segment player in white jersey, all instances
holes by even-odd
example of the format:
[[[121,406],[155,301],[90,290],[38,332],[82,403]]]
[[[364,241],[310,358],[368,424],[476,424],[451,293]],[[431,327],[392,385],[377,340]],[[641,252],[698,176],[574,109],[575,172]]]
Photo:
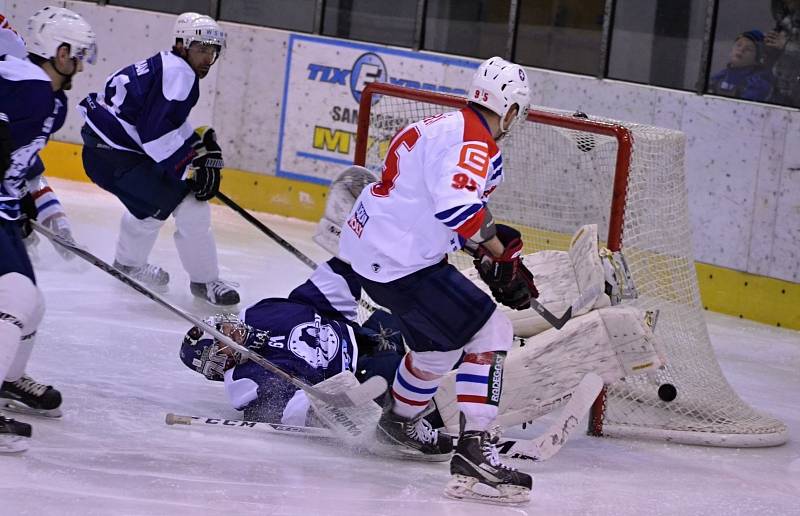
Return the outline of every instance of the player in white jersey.
[[[410,350],[397,370],[390,401],[378,425],[378,439],[432,454],[444,453],[448,443],[423,439],[414,431],[416,421],[423,416],[444,375],[461,359],[456,378],[456,394],[461,415],[460,436],[450,467],[452,477],[444,493],[452,497],[502,503],[527,503],[533,478],[503,465],[496,456],[496,435],[489,431],[498,411],[505,358],[513,342],[513,327],[489,296],[447,262],[446,254],[466,246],[474,252],[480,274],[497,301],[516,309],[529,308],[531,297],[539,296],[530,273],[520,258],[522,243],[519,231],[494,223],[487,202],[492,191],[503,181],[503,163],[496,141],[505,135],[514,123],[526,117],[531,94],[525,70],[496,56],[480,64],[467,91],[470,104],[460,111],[433,116],[406,127],[391,142],[379,182],[365,188],[356,201],[341,233],[340,256],[351,264],[366,292],[378,303],[390,309],[398,321]]]

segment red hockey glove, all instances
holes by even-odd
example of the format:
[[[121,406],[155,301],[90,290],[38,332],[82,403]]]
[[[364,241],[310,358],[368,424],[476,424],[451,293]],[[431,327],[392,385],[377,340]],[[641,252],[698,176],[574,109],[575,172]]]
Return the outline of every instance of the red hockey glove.
[[[500,257],[493,256],[485,247],[479,246],[474,264],[481,278],[489,287],[496,301],[511,308],[519,310],[530,308],[530,299],[538,297],[539,293],[534,284],[533,275],[524,264],[521,257],[523,245],[520,232],[508,226],[497,224],[497,236],[506,248]]]

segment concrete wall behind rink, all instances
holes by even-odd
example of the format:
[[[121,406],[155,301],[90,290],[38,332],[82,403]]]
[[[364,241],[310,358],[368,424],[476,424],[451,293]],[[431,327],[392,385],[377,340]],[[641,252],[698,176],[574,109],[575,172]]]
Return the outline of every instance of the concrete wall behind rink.
[[[794,288],[800,283],[800,114],[798,110],[530,68],[534,104],[676,129],[687,134],[686,166],[696,260],[713,265],[785,281]],[[228,166],[253,173],[267,175],[322,188],[343,167],[352,161],[360,85],[379,71],[398,84],[454,93],[463,92],[479,60],[223,22],[228,35],[228,48],[201,85],[201,98],[190,119],[196,125],[211,124],[217,129]],[[170,47],[174,15],[82,2],[56,2],[78,12],[91,23],[97,34],[100,60],[77,78],[69,97],[72,110],[56,140],[78,143],[82,121],[74,107],[87,92],[101,90],[107,76],[116,70]],[[23,30],[28,17],[40,7],[57,3],[39,0],[5,1],[7,16]]]

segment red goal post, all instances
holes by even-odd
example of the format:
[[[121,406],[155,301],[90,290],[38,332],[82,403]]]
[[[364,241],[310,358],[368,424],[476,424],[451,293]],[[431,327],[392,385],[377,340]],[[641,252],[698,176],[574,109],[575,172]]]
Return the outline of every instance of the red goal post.
[[[656,336],[665,343],[668,365],[656,378],[620,381],[606,387],[593,408],[589,432],[596,435],[661,439],[692,444],[745,447],[781,445],[789,435],[784,423],[755,411],[740,399],[726,381],[716,361],[705,324],[694,265],[684,165],[685,137],[680,131],[595,117],[581,119],[568,112],[532,107],[522,127],[515,127],[501,143],[505,182],[492,196],[492,212],[497,219],[509,222],[522,231],[526,252],[566,248],[573,232],[583,224],[597,223],[609,249],[624,252],[640,296],[629,303],[646,310],[660,310]],[[372,82],[361,93],[354,164],[379,169],[389,140],[403,127],[426,117],[467,106],[466,98]],[[656,394],[659,384],[674,384],[679,394],[673,402],[661,401]]]

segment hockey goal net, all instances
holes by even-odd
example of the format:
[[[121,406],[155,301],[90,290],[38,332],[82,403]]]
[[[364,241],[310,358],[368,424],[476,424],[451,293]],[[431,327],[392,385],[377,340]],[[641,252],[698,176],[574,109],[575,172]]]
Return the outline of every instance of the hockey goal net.
[[[665,346],[668,364],[656,377],[645,380],[625,380],[607,386],[593,408],[589,431],[596,435],[664,439],[681,443],[739,447],[780,445],[788,439],[785,424],[756,411],[739,398],[724,377],[712,350],[702,311],[693,259],[684,168],[685,136],[678,131],[599,118],[579,118],[569,113],[535,107],[525,122],[514,128],[500,146],[503,152],[505,181],[491,198],[493,216],[522,230],[526,253],[546,249],[567,249],[573,232],[583,224],[596,223],[608,249],[623,250],[640,297],[629,302],[647,310],[660,310],[655,332]],[[391,138],[404,126],[431,115],[464,107],[466,99],[374,82],[364,89],[360,104],[355,163],[379,170]],[[679,395],[671,402],[661,401],[656,390],[665,382],[675,386]]]

